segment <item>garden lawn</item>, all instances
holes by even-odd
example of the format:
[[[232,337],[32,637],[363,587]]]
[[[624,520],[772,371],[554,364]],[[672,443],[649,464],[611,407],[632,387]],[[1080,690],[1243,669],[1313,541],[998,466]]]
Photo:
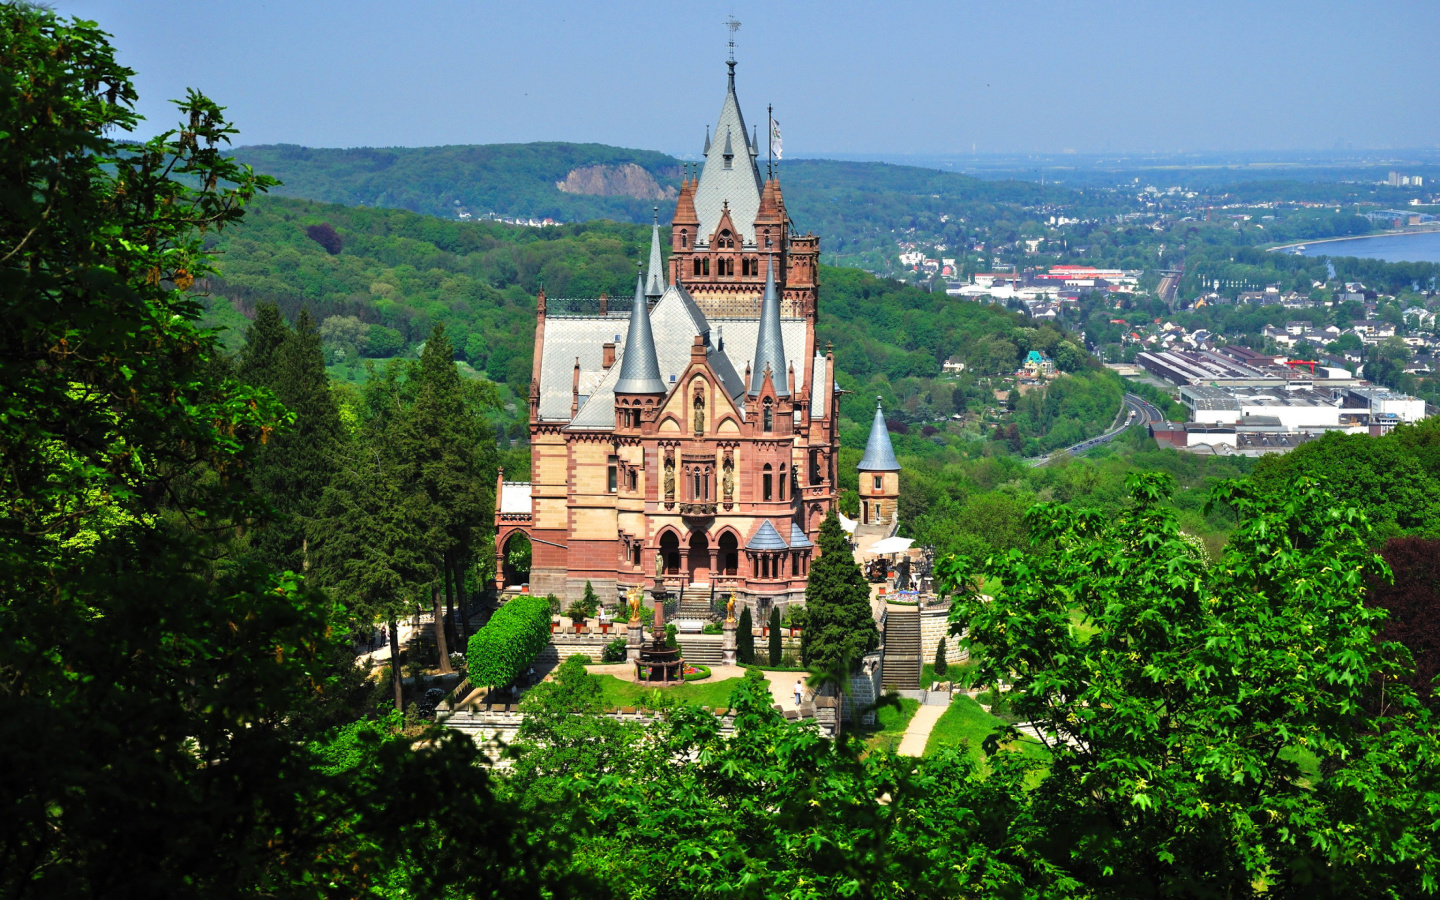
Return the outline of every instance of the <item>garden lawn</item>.
[[[897,749],[911,720],[920,706],[919,701],[902,697],[899,709],[887,706],[877,709],[878,730],[873,731],[866,736],[865,741],[867,748],[872,751],[882,749],[893,752]]]
[[[949,707],[936,723],[926,744],[925,753],[930,755],[945,747],[966,745],[970,756],[978,761],[984,761],[983,743],[995,728],[1003,726],[1003,722],[987,713],[974,699],[962,694],[955,697]],[[1024,738],[1019,741],[1005,746],[1004,749],[1017,749],[1029,756],[1042,760],[1049,755],[1044,746],[1032,738]]]
[[[712,707],[728,707],[731,694],[741,682],[740,678],[717,680],[713,678],[662,688],[639,684],[607,674],[595,675],[600,684],[603,704],[608,708],[648,706],[647,699],[653,692],[660,691],[664,696],[682,704]]]

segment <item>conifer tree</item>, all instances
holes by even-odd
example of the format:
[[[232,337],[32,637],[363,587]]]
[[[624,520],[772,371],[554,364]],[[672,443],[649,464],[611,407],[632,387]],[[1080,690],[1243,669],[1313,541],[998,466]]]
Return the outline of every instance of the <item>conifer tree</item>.
[[[948,671],[948,666],[946,650],[946,642],[944,638],[941,638],[937,648],[933,666],[934,675],[945,677]]]
[[[755,664],[755,646],[753,630],[753,621],[750,610],[747,605],[740,614],[737,627],[737,644],[736,648],[737,662],[741,665],[747,666]]]
[[[281,314],[277,305],[272,302],[262,302],[256,305],[255,318],[245,333],[245,344],[239,354],[239,373],[241,380],[249,384],[274,389],[281,350],[291,335],[291,331]]]
[[[775,667],[780,666],[783,653],[781,630],[781,619],[778,607],[773,607],[769,619],[769,637],[768,641],[769,661],[770,666]]]
[[[848,659],[854,665],[864,654],[878,647],[879,633],[870,607],[869,588],[851,554],[848,539],[833,509],[822,522],[819,538],[820,555],[811,568],[806,591],[807,622],[802,634],[801,653],[804,664],[811,667],[829,667],[841,659]]]

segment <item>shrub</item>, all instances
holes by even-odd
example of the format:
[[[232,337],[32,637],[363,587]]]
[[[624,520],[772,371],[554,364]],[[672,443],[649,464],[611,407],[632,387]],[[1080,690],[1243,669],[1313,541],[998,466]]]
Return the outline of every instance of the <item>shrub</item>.
[[[711,673],[710,668],[702,665],[695,665],[694,667],[698,671],[694,674],[687,674],[683,675],[683,680],[687,682],[702,680],[710,677]]]
[[[581,665],[589,665],[593,664],[593,659],[585,654],[576,653],[569,656],[566,661],[575,660]]]
[[[740,665],[746,666],[755,664],[755,651],[752,616],[747,606],[740,614],[737,629],[737,660]]]
[[[676,625],[672,624],[666,624],[666,638],[665,643],[668,648],[673,649],[679,649],[678,634],[678,629]]]
[[[948,670],[948,665],[946,655],[946,643],[944,638],[941,638],[937,648],[934,663],[934,672],[936,676],[942,677],[946,675]]]
[[[771,666],[779,666],[782,654],[781,619],[779,610],[777,606],[772,610],[769,622],[769,662]]]
[[[626,638],[618,637],[606,644],[602,652],[602,661],[606,663],[615,663],[625,661],[628,655]]]
[[[582,598],[574,601],[566,611],[566,615],[574,621],[586,620],[594,616],[598,609],[599,601],[591,583],[587,580]]]
[[[494,688],[508,684],[524,673],[549,640],[550,605],[547,599],[523,594],[509,601],[491,617],[490,621],[471,638],[467,656],[469,673],[472,683]]]
[[[720,624],[711,622],[702,626],[702,634],[711,635],[723,634],[723,629]]]

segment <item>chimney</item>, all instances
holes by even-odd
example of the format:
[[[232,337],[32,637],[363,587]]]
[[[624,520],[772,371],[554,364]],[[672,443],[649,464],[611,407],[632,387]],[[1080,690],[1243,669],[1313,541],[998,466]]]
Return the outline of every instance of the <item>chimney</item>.
[[[606,342],[602,345],[602,367],[607,370],[615,363],[616,343],[612,341]]]

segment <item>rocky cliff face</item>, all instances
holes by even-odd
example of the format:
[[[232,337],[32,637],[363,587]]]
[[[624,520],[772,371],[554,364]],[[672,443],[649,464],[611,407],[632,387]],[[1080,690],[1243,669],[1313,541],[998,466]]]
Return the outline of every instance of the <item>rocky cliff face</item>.
[[[571,170],[564,180],[556,182],[557,189],[567,193],[597,196],[626,196],[644,200],[672,199],[678,194],[674,187],[662,187],[648,171],[633,163],[619,165],[596,165],[581,167]]]

